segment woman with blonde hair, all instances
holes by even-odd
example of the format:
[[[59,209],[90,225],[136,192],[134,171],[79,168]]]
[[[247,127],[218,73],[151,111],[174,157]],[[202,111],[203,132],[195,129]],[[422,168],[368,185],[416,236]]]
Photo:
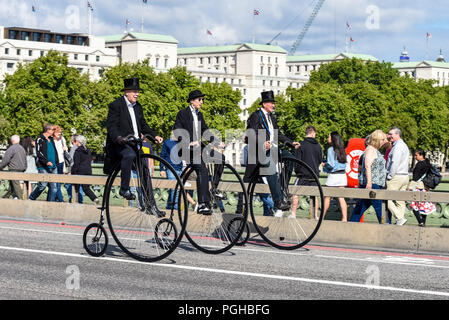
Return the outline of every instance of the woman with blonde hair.
[[[360,188],[371,189],[381,189],[385,187],[386,179],[385,159],[379,150],[384,144],[388,142],[386,134],[381,130],[376,130],[367,137],[367,146],[363,155],[363,160],[361,164],[361,172],[359,181],[360,185]],[[377,217],[379,223],[382,223],[382,200],[368,199],[362,199],[355,208],[352,214],[350,221],[359,222],[363,214],[371,205],[374,207]]]

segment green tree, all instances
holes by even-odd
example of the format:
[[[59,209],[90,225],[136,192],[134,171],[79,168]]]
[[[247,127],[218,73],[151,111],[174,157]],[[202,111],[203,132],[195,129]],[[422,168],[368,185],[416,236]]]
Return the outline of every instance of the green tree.
[[[42,130],[42,125],[46,123],[59,124],[67,134],[74,127],[75,119],[87,111],[85,107],[88,101],[89,87],[89,79],[87,75],[81,74],[76,68],[68,67],[68,61],[67,56],[55,51],[51,51],[45,56],[37,59],[31,63],[19,64],[18,68],[14,74],[5,76],[5,100],[2,112],[16,133],[22,136],[26,135],[37,136]]]

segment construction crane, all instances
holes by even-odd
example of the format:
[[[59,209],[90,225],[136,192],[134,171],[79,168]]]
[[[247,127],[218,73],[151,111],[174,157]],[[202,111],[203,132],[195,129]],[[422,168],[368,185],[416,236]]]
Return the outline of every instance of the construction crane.
[[[308,30],[309,29],[322,6],[325,0],[318,0],[311,14],[305,24],[301,32],[292,46],[289,52],[289,55],[293,55],[296,52],[297,48],[300,44]]]

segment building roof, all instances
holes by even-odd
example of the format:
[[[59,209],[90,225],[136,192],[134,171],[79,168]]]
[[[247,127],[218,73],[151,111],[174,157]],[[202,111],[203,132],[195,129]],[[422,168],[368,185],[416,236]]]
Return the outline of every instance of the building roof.
[[[262,44],[248,43],[237,44],[220,46],[210,46],[194,47],[190,47],[178,48],[178,54],[196,54],[223,53],[241,51],[260,51],[280,53],[287,53],[286,50],[279,46],[266,45]]]
[[[287,56],[287,60],[286,58],[287,63],[292,62],[302,62],[323,61],[328,61],[347,58],[356,58],[364,60],[374,61],[378,61],[378,59],[371,55],[364,54],[348,53],[340,53],[338,54],[325,54],[311,55],[291,56]]]
[[[174,43],[178,43],[178,40],[177,40],[173,37],[169,35],[152,34],[135,32],[127,32],[129,33],[122,34],[110,35],[106,36],[102,36],[106,43],[111,42],[119,42],[123,40],[127,37],[129,37],[133,38],[137,40],[150,41],[159,42]]]
[[[421,67],[425,68],[428,67],[449,68],[449,63],[445,62],[441,62],[428,60],[423,60],[425,61],[417,61],[411,62],[413,61],[407,62],[399,62],[393,63],[393,68],[416,68]]]

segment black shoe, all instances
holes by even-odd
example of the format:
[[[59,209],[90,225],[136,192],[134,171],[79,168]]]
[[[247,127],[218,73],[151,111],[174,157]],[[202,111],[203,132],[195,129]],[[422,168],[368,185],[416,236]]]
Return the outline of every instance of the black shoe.
[[[277,210],[288,211],[290,209],[290,205],[285,201],[283,200],[279,200],[281,201],[276,201],[274,204],[274,208]]]
[[[160,211],[157,207],[158,206],[154,205],[149,208],[148,208],[144,211],[148,214],[153,215],[159,218],[164,217],[165,217],[166,213],[164,211]]]
[[[119,194],[120,195],[126,199],[127,200],[135,200],[135,196],[129,189],[127,190],[120,189]]]
[[[199,203],[197,213],[200,214],[206,215],[210,215],[212,214],[212,210],[211,210],[210,206],[205,203]]]

